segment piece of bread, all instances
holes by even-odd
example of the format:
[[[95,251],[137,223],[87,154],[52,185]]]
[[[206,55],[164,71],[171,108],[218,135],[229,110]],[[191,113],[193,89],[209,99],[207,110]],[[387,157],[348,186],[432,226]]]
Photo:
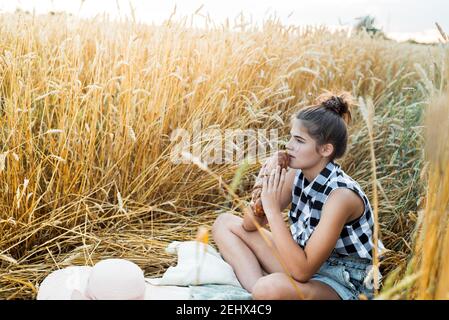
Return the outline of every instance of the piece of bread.
[[[259,217],[263,217],[265,214],[262,204],[261,198],[262,186],[260,183],[256,183],[253,188],[251,199],[251,208],[255,216]],[[277,161],[281,169],[287,169],[288,167],[289,162],[289,158],[288,154],[284,151],[280,151],[277,155]]]

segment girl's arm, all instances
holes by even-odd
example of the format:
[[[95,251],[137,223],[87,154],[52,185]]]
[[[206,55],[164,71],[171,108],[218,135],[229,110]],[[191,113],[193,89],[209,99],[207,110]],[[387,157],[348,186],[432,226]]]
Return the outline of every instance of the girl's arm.
[[[292,201],[292,191],[294,186],[294,182],[297,170],[298,169],[295,169],[289,168],[286,173],[285,180],[284,188],[282,190],[280,201],[280,209],[282,213],[291,203]]]
[[[320,221],[315,229],[304,250],[294,241],[289,230],[284,221],[279,206],[275,200],[280,198],[279,188],[274,188],[273,175],[263,183],[262,199],[264,207],[270,227],[275,245],[287,269],[293,278],[301,282],[307,282],[317,272],[320,267],[330,255],[335,245],[346,222],[350,220],[350,217],[360,212],[360,202],[363,206],[362,200],[352,191],[348,189],[337,189],[330,194],[323,207]],[[281,182],[282,178],[278,176],[278,181]]]
[[[286,174],[285,187],[283,188],[281,196],[279,200],[280,208],[281,212],[291,204],[292,198],[292,190],[295,177],[297,170],[290,167]],[[253,221],[253,217],[258,222],[261,227],[265,226],[268,222],[266,216],[261,218],[254,215],[250,207],[249,206],[244,214],[243,221],[243,228],[247,231],[253,231],[257,230],[257,228]],[[261,169],[257,178],[256,179],[256,183],[262,180],[264,174],[271,171],[270,161],[267,161]]]

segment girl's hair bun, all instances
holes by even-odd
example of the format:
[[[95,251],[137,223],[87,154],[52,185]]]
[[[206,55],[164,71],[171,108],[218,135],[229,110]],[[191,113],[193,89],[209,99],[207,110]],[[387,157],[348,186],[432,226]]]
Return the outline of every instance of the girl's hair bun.
[[[347,124],[351,120],[351,116],[350,107],[352,104],[352,99],[350,94],[344,91],[343,93],[336,95],[332,93],[327,93],[323,94],[318,97],[317,101],[320,106],[324,108],[332,111],[339,115]]]

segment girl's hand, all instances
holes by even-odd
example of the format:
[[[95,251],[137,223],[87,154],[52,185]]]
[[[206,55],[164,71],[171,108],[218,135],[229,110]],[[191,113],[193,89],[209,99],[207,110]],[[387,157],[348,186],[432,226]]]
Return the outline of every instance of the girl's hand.
[[[263,179],[265,176],[269,177],[270,172],[274,170],[275,170],[278,165],[278,156],[276,152],[274,155],[267,159],[261,168],[255,182],[255,186],[257,186],[262,185],[263,181]]]
[[[263,207],[265,212],[267,216],[271,214],[276,212],[280,213],[281,209],[281,197],[285,182],[286,169],[281,169],[279,165],[275,169],[271,170],[269,176],[265,176],[263,179],[261,197]]]

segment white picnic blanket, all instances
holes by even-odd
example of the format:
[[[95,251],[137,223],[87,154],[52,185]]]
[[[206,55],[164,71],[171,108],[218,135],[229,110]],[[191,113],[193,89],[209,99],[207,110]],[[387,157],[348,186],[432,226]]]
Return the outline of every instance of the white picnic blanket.
[[[135,264],[133,271],[134,275],[127,274],[131,281],[135,281],[135,289],[144,285],[143,299],[150,300],[235,299],[251,299],[251,295],[240,285],[231,266],[224,261],[221,256],[212,246],[194,241],[179,242],[175,241],[168,245],[166,252],[178,255],[177,265],[168,268],[161,278],[144,278],[142,270]],[[65,300],[92,299],[86,292],[95,292],[98,286],[110,287],[105,293],[116,291],[115,297],[122,297],[126,296],[121,293],[129,283],[117,266],[132,263],[123,259],[108,259],[101,261],[92,267],[82,266],[72,266],[52,272],[43,280],[39,287],[37,300]],[[103,269],[98,268],[103,263]],[[105,262],[113,263],[108,266]],[[96,299],[102,299],[99,295]]]
[[[166,252],[172,254],[177,254],[178,258],[177,265],[168,268],[161,278],[146,278],[146,282],[155,285],[170,285],[181,286],[213,284],[231,285],[242,288],[232,268],[228,263],[224,261],[220,254],[210,245],[195,241],[188,241],[182,242],[174,241],[167,246]]]
[[[148,285],[152,286],[148,293],[157,299],[165,299],[169,300],[173,299],[214,300],[250,300],[252,295],[242,288],[231,266],[225,262],[219,253],[210,245],[195,241],[189,241],[181,242],[175,241],[168,245],[165,252],[178,255],[177,266],[172,266],[168,268],[161,278],[144,278]]]

